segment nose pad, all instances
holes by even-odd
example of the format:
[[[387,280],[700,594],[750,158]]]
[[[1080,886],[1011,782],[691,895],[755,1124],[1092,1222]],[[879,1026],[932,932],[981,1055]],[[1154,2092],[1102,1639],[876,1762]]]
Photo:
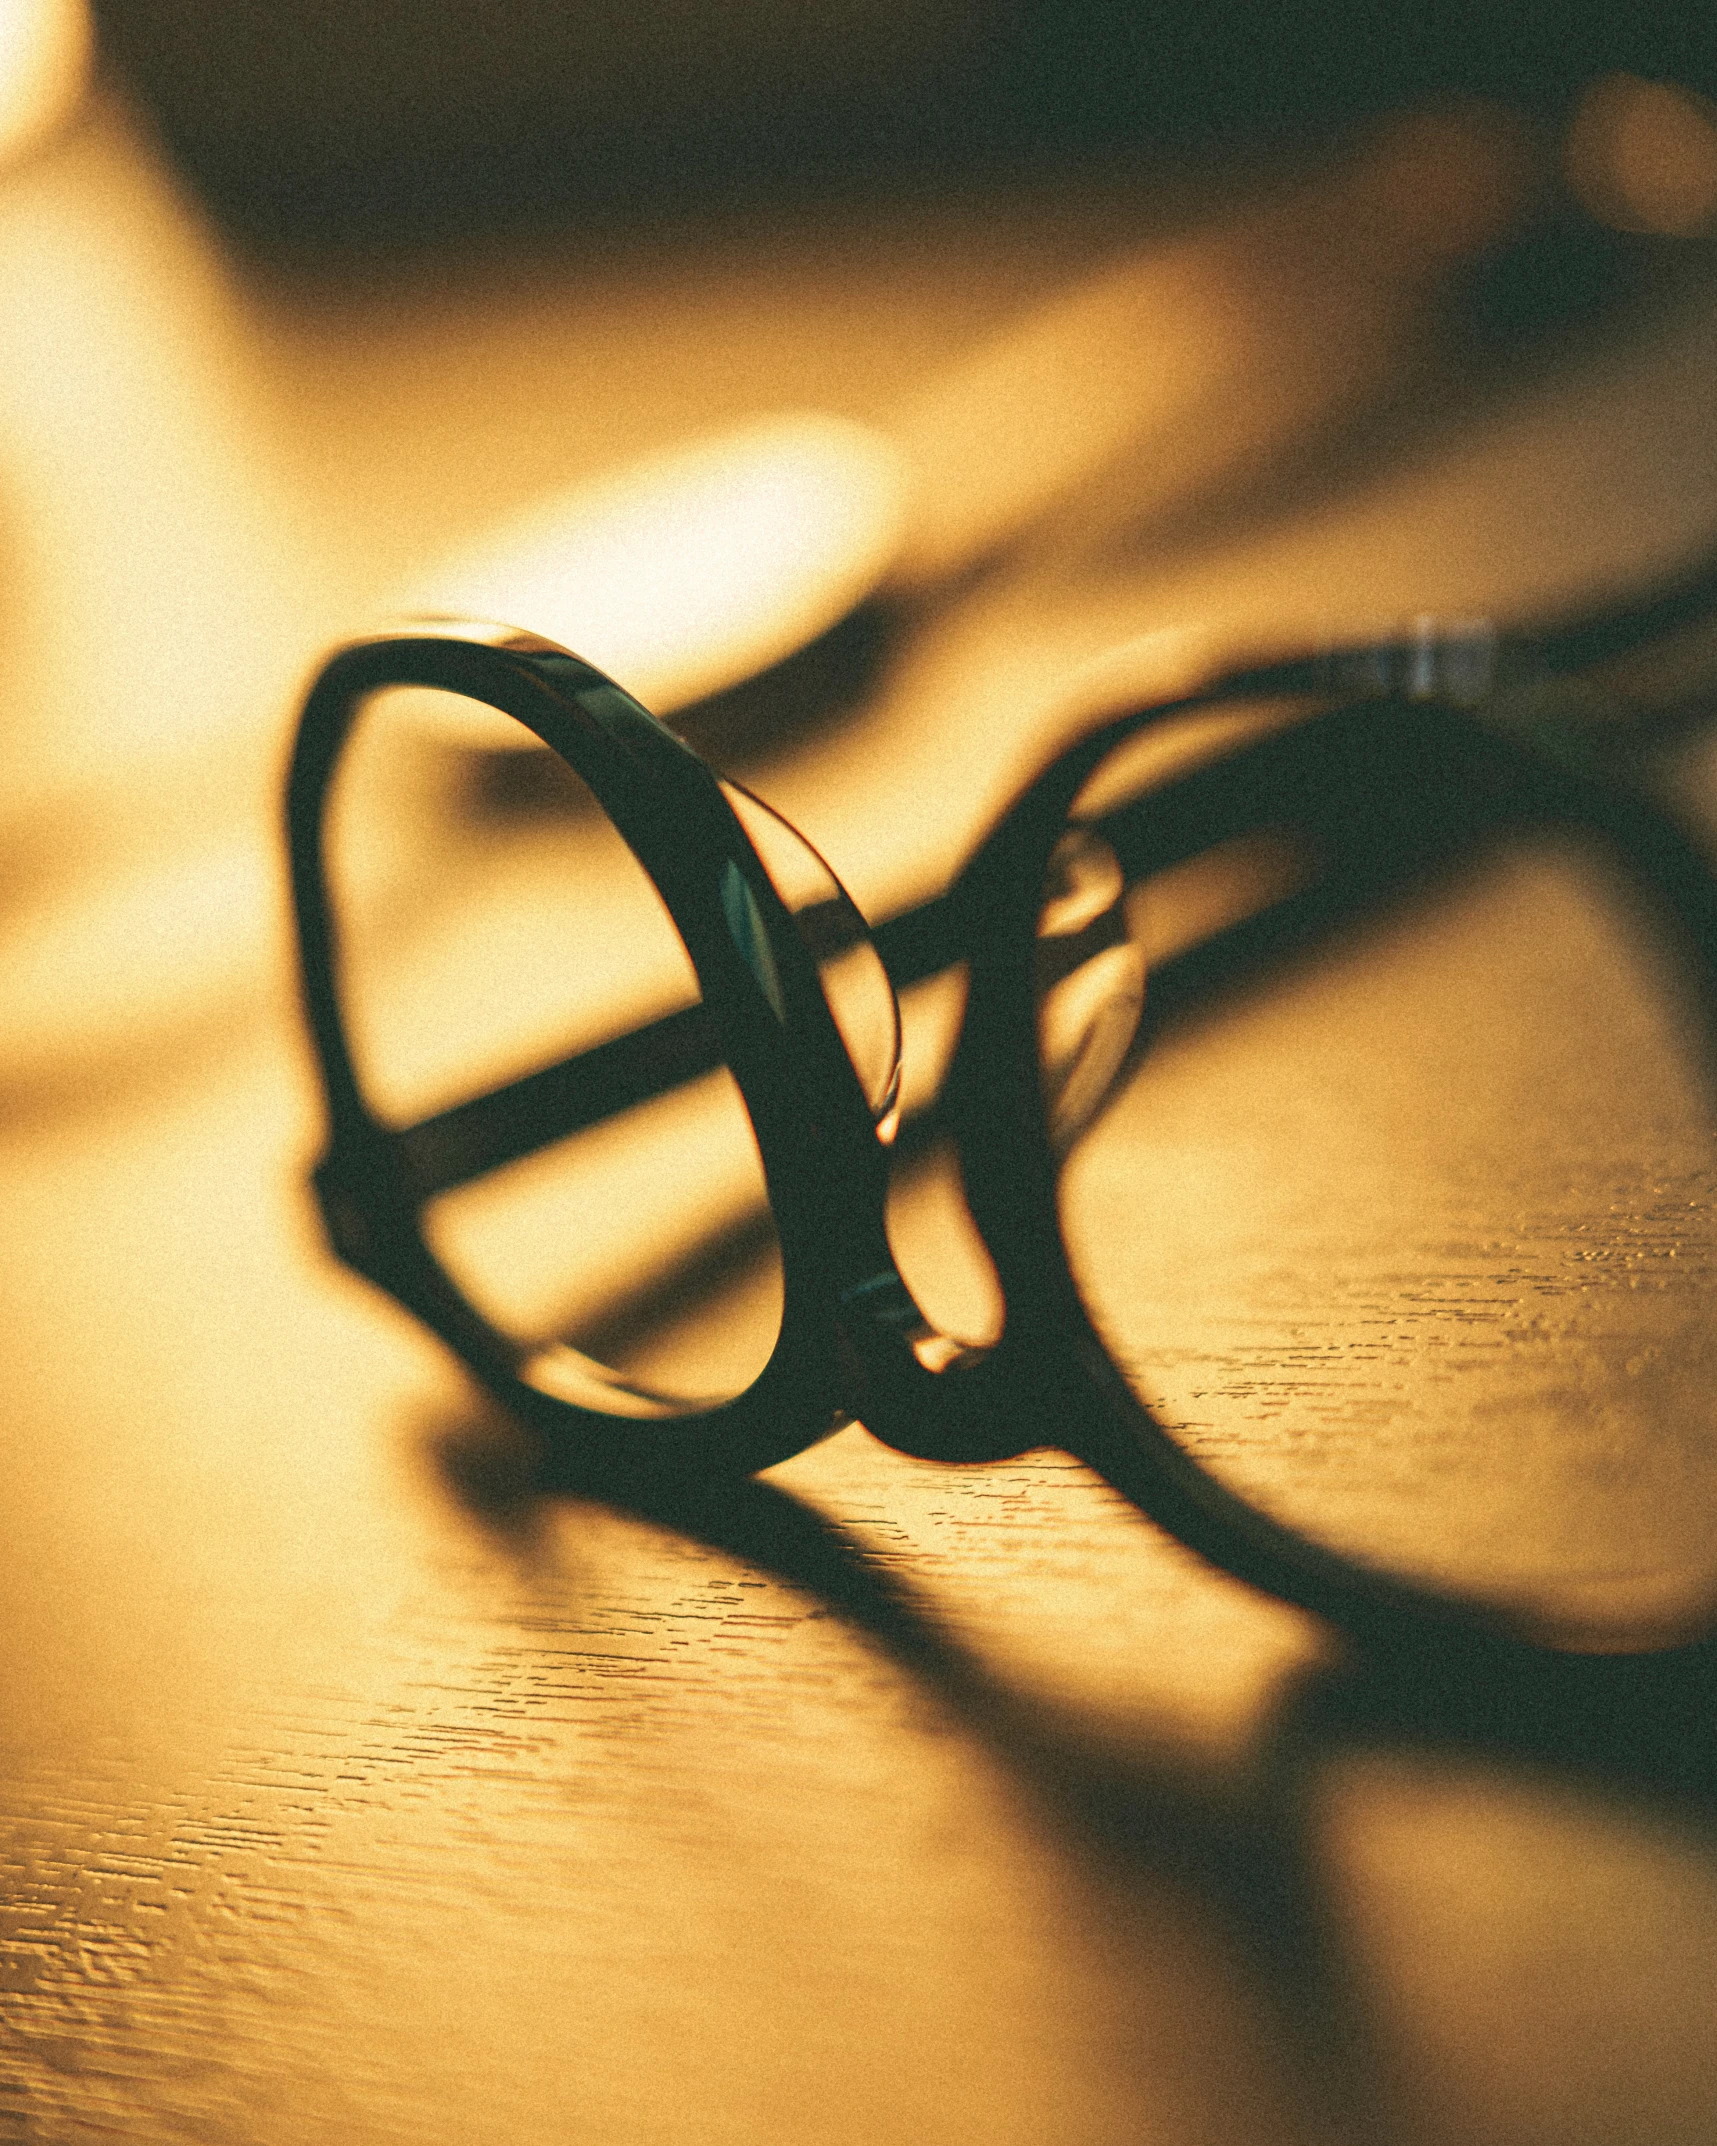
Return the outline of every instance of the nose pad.
[[[1136,1036],[1144,1002],[1146,970],[1143,952],[1131,936],[1124,905],[1126,878],[1111,845],[1087,827],[1066,832],[1050,856],[1038,922],[1037,1015],[1040,1075],[1052,1143],[1058,1156],[1066,1153],[1100,1109]]]

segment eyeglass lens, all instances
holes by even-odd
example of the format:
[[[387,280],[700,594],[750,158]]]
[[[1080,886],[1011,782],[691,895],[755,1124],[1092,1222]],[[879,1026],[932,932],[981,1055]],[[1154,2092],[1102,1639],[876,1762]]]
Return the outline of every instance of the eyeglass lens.
[[[1716,1571],[1717,1432],[1710,1405],[1716,1239],[1713,1115],[1661,950],[1578,844],[1544,837],[1450,844],[1434,794],[1293,795],[1287,769],[1260,757],[1256,812],[1223,770],[1226,754],[1278,721],[1265,706],[1206,715],[1123,742],[1091,773],[1049,866],[1040,915],[1038,1021],[1044,1098],[1062,1158],[1057,1207],[1070,1266],[1089,1315],[1133,1389],[1199,1464],[1257,1508],[1364,1564],[1512,1609],[1590,1644],[1663,1634],[1708,1597]],[[1367,927],[1332,938],[1331,855],[1352,840],[1371,847],[1348,871],[1394,887]],[[1316,959],[1296,959],[1283,921],[1299,913]],[[1272,958],[1249,969],[1243,950],[1269,923]],[[1132,994],[1148,971],[1143,1024]]]
[[[520,1377],[548,1392],[613,1413],[658,1416],[711,1405],[745,1390],[767,1363],[782,1323],[781,1265],[752,1124],[702,1013],[697,975],[657,890],[578,775],[549,753],[473,753],[457,740],[494,716],[427,689],[392,687],[368,696],[335,775],[327,819],[328,879],[340,939],[343,1012],[361,1086],[372,1111],[393,1129],[424,1128],[407,1150],[430,1157],[422,1222],[431,1249],[476,1310],[520,1348]],[[854,1040],[883,1109],[893,1090],[892,998],[880,1016],[861,985],[865,940],[840,926],[837,887],[812,853],[746,801],[797,904],[815,909],[837,951]],[[654,1074],[621,1109],[601,1089],[602,1045],[641,1029],[655,1044]],[[736,874],[729,921],[743,952],[766,963],[767,943]],[[506,1088],[505,1142],[471,1131],[482,1099]],[[661,1066],[670,1060],[683,1077],[662,1091]]]

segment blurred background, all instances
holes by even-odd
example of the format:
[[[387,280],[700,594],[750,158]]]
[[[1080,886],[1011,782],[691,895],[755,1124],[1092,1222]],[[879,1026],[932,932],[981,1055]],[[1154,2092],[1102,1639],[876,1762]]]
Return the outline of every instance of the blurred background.
[[[105,47],[152,111],[183,170],[238,224],[299,233],[541,212],[811,186],[875,186],[911,174],[1009,170],[1121,154],[1203,154],[1326,139],[1365,116],[1462,94],[1502,98],[1554,126],[1594,78],[1619,70],[1707,89],[1717,86],[1717,34],[1709,10],[1671,0],[1565,6],[1553,0],[1416,0],[1416,4],[1161,5],[1159,0],[873,0],[836,10],[809,0],[647,0],[643,3],[466,0],[201,6],[194,0],[101,0],[97,12]]]
[[[12,0],[23,87],[0,209],[9,668],[0,704],[19,880],[11,1057],[26,1085],[73,1046],[65,977],[122,974],[130,1007],[260,959],[275,779],[293,694],[320,646],[352,625],[410,601],[519,618],[574,644],[755,774],[789,737],[862,709],[875,749],[854,748],[814,811],[861,881],[885,823],[942,843],[934,877],[1069,713],[1064,681],[1144,632],[1356,630],[1423,603],[1521,609],[1571,600],[1672,565],[1711,527],[1703,358],[1717,155],[1709,13],[1672,7],[1168,8],[933,0],[832,10],[806,5],[225,5],[105,0],[89,23],[80,0]],[[116,893],[101,962],[75,957],[65,891],[154,861],[158,933],[129,956]],[[899,800],[934,781],[926,709],[944,739],[982,738],[965,809],[933,834]],[[154,815],[117,791],[148,767]]]

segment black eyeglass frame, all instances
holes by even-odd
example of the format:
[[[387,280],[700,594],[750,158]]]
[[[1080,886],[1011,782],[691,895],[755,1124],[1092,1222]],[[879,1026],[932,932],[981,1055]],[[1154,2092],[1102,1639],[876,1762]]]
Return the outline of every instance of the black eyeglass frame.
[[[328,1105],[329,1142],[313,1180],[331,1244],[342,1260],[422,1319],[515,1414],[562,1445],[573,1439],[593,1479],[618,1483],[692,1471],[748,1474],[789,1456],[843,1420],[839,1305],[878,1272],[881,1195],[887,1168],[870,1109],[825,1002],[815,966],[754,847],[706,764],[601,673],[553,644],[511,628],[429,621],[342,648],[322,670],[304,707],[288,787],[289,834],[304,1002]],[[784,1299],[779,1336],[764,1370],[748,1390],[716,1409],[642,1419],[604,1411],[546,1394],[519,1377],[520,1350],[469,1303],[430,1248],[420,1218],[435,1181],[412,1167],[411,1133],[385,1124],[363,1098],[339,1001],[339,941],[324,868],[324,810],[340,750],[367,694],[402,684],[462,694],[522,722],[586,782],[659,892],[690,955],[723,1062],[732,1070],[752,1122],[782,1253]],[[731,931],[721,891],[730,868],[740,875],[768,940],[783,1019]]]
[[[1238,670],[1174,701],[1119,716],[1061,755],[1015,802],[946,897],[877,931],[921,975],[964,958],[971,978],[958,1047],[939,1106],[956,1139],[971,1210],[1002,1280],[1007,1324],[993,1347],[946,1351],[934,1370],[919,1349],[933,1335],[895,1267],[883,1220],[890,1160],[818,982],[816,963],[709,766],[602,673],[551,643],[509,627],[422,620],[337,650],[307,698],[288,784],[288,828],[306,1010],[327,1097],[329,1143],[313,1179],[333,1250],[435,1331],[508,1410],[546,1439],[562,1478],[614,1493],[662,1479],[755,1472],[788,1457],[854,1416],[899,1450],[942,1461],[996,1460],[1052,1444],[1085,1461],[1180,1541],[1248,1582],[1374,1637],[1421,1641],[1432,1632],[1533,1637],[1531,1621],[1352,1562],[1248,1505],[1200,1468],[1135,1396],[1088,1319],[1062,1244],[1036,1030],[1036,918],[1046,865],[1083,783],[1115,746],[1148,725],[1244,699],[1303,697],[1310,710],[1333,701],[1359,730],[1408,721],[1482,826],[1574,832],[1607,853],[1668,933],[1713,1038],[1717,1038],[1717,889],[1695,842],[1650,798],[1568,763],[1566,742],[1510,735],[1460,705],[1626,651],[1710,605],[1717,577],[1704,576],[1666,597],[1543,637],[1410,639]],[[326,882],[322,824],[335,766],[363,699],[384,686],[424,686],[471,697],[519,720],[582,777],[658,890],[691,956],[721,1059],[733,1072],[754,1128],[782,1253],[783,1311],[777,1344],[756,1383],[720,1408],[642,1420],[550,1396],[519,1376],[521,1349],[476,1312],[431,1252],[420,1217],[432,1192],[494,1162],[479,1149],[448,1176],[422,1164],[427,1128],[390,1128],[369,1109],[354,1068],[339,1000],[339,943]],[[786,1016],[779,1016],[736,940],[720,898],[723,876],[739,872],[767,936]]]

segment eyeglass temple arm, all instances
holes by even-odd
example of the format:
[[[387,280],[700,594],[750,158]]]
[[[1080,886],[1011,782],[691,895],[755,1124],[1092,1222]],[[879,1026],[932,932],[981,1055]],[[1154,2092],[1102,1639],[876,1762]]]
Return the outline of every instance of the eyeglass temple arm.
[[[551,1065],[397,1132],[394,1146],[410,1193],[424,1200],[539,1150],[719,1069],[724,1059],[706,1008],[696,1003]],[[871,937],[896,989],[934,976],[961,960],[965,947],[954,901],[946,893],[878,924]],[[833,944],[812,951],[840,951]]]
[[[446,1191],[716,1070],[723,1061],[707,1011],[694,1004],[398,1132],[395,1146],[407,1184],[419,1199]],[[1116,847],[1129,883],[1149,867],[1164,869],[1227,837],[1307,815],[1324,832],[1354,808],[1352,768],[1344,750],[1332,752],[1333,718],[1272,736],[1195,771],[1106,819],[1100,830]],[[1717,597],[1717,575],[1707,566],[1662,595],[1569,627],[1491,642],[1480,691],[1553,676],[1616,658],[1708,615]],[[1475,646],[1459,629],[1440,644],[1417,636],[1275,665],[1225,681],[1210,700],[1257,693],[1379,692],[1415,698],[1453,682],[1438,674],[1468,666]],[[943,894],[875,925],[872,939],[898,990],[947,970],[969,953],[969,931],[954,894]],[[1404,858],[1373,841],[1374,866],[1329,887],[1316,907],[1349,910],[1363,887],[1375,894],[1379,877],[1403,877]],[[1186,984],[1207,964],[1181,956],[1167,968],[1187,967]],[[1249,934],[1244,924],[1217,936],[1239,947]],[[1302,899],[1283,908],[1312,913]],[[1439,659],[1427,670],[1428,647]]]
[[[717,1070],[723,1059],[707,1010],[692,1005],[444,1111],[396,1134],[396,1151],[410,1191],[421,1200],[451,1189]],[[1367,816],[1354,792],[1369,780],[1366,755],[1355,756],[1351,725],[1340,713],[1257,741],[1228,757],[1196,769],[1101,820],[1097,829],[1114,847],[1128,884],[1205,852],[1214,844],[1265,826],[1295,825],[1312,838],[1340,823],[1343,845],[1389,850],[1385,873],[1400,877],[1405,863],[1393,824],[1382,842],[1365,843]],[[970,932],[955,894],[945,893],[876,925],[872,940],[897,990],[944,972],[968,955]],[[1202,964],[1179,955],[1153,973],[1152,998],[1178,997],[1173,972],[1186,965],[1189,983]],[[1219,936],[1239,950],[1248,935],[1238,925]],[[819,952],[841,951],[833,941]]]

